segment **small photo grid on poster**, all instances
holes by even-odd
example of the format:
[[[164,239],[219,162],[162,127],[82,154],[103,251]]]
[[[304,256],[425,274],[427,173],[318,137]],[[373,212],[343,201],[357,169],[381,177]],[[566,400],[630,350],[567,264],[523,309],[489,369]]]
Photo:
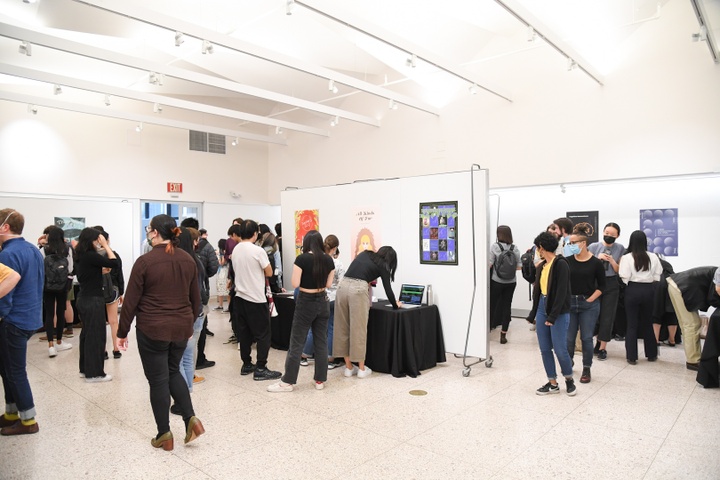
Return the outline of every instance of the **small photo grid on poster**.
[[[424,206],[420,209],[423,214],[421,231],[422,247],[421,258],[424,263],[456,263],[456,218],[453,214],[456,210],[456,205],[435,205],[433,206]],[[429,211],[440,209],[440,214],[436,215],[429,214]]]

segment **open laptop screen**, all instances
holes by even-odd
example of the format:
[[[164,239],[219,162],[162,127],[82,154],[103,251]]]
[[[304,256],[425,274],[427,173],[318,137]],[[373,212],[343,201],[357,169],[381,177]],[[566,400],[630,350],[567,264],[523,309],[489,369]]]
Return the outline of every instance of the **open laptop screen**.
[[[401,290],[399,298],[400,301],[406,304],[417,305],[421,305],[425,289],[425,285],[404,284],[401,286]]]

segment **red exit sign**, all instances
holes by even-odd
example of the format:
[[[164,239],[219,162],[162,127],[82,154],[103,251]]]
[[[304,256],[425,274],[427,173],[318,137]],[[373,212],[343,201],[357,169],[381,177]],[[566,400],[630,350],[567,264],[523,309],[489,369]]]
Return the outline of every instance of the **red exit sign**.
[[[182,183],[176,183],[168,182],[167,185],[167,192],[170,193],[182,193],[183,189],[182,188]]]

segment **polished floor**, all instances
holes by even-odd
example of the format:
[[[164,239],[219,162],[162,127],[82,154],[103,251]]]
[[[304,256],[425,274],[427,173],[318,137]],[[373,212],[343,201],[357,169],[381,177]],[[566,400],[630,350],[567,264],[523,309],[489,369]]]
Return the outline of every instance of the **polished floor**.
[[[625,363],[623,345],[611,341],[608,361],[595,362],[591,384],[578,384],[577,396],[536,396],[534,390],[545,382],[536,338],[521,318],[512,321],[507,345],[499,345],[497,331],[491,333],[492,368],[474,365],[468,378],[462,376],[463,362],[449,354],[448,362],[423,373],[419,378],[399,378],[377,373],[366,379],[344,378],[340,368],[330,372],[326,389],[317,392],[312,385],[312,367],[302,367],[298,387],[293,393],[266,393],[267,382],[254,382],[251,376],[239,376],[240,362],[236,345],[222,343],[231,335],[227,315],[213,311],[209,320],[216,337],[208,339],[207,356],[218,365],[198,372],[207,378],[192,395],[196,412],[208,432],[190,445],[182,444],[183,426],[179,416],[170,418],[177,444],[171,453],[150,447],[150,438],[156,433],[148,397],[148,386],[142,372],[133,333],[124,357],[106,361],[106,371],[115,377],[110,383],[88,384],[77,376],[78,337],[68,340],[76,347],[48,359],[46,343],[34,336],[29,345],[28,370],[38,412],[39,434],[16,437],[0,437],[0,479],[293,479],[513,479],[542,478],[565,479],[716,479],[720,477],[720,390],[704,390],[685,367],[682,348],[661,347],[659,362],[639,361],[635,367]],[[271,350],[270,367],[281,370],[286,352]],[[423,390],[426,396],[410,395],[410,390]]]

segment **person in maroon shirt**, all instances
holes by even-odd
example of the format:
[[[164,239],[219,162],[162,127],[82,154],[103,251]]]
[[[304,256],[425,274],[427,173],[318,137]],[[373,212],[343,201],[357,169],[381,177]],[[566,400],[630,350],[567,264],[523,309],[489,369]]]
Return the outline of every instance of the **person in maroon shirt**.
[[[193,325],[198,313],[202,309],[196,262],[188,253],[176,247],[180,231],[174,219],[166,215],[156,215],[151,221],[147,230],[153,249],[138,259],[133,266],[127,286],[118,329],[116,349],[126,350],[128,345],[128,333],[134,317],[137,321],[136,332],[138,347],[145,375],[150,385],[150,400],[157,427],[158,433],[151,441],[151,446],[169,451],[173,449],[174,442],[169,423],[170,395],[180,411],[186,427],[185,444],[204,433],[204,427],[195,415],[187,384],[180,371],[180,363],[188,340],[193,334]]]

